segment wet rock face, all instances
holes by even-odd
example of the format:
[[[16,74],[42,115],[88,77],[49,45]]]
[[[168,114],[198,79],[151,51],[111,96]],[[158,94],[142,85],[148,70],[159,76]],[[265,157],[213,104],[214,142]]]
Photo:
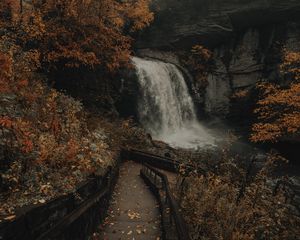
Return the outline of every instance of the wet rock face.
[[[288,0],[284,1],[280,0],[183,0],[153,0],[153,9],[156,14],[155,21],[149,29],[142,34],[140,39],[137,44],[137,48],[179,49],[186,48],[200,43],[212,47],[217,46],[230,38],[238,31],[252,27],[284,22],[296,19],[300,17],[300,2],[296,0]]]
[[[145,48],[156,49],[171,52],[188,51],[196,44],[203,44],[214,52],[215,69],[208,77],[208,86],[203,96],[194,95],[194,100],[203,99],[204,104],[200,105],[208,114],[224,117],[240,115],[239,104],[232,105],[231,97],[234,92],[241,90],[251,90],[260,79],[278,83],[282,80],[278,68],[281,62],[281,54],[283,45],[289,50],[300,50],[300,1],[296,0],[281,1],[277,0],[187,0],[183,1],[175,0],[155,0],[153,6],[156,13],[155,23],[140,36],[137,42],[137,48]],[[170,60],[161,54],[160,58],[166,61]],[[253,103],[246,102],[242,103],[253,107]],[[247,108],[246,112],[252,110]]]
[[[250,28],[235,35],[230,41],[219,46],[214,49],[215,71],[210,74],[209,79],[209,84],[206,90],[205,99],[205,105],[206,111],[212,114],[219,115],[236,114],[234,108],[231,104],[231,96],[236,92],[242,90],[252,90],[257,82],[261,80],[271,82],[282,83],[283,81],[279,68],[281,62],[283,47],[290,51],[300,51],[300,22],[285,22],[285,23],[273,25],[268,25],[260,27]],[[248,105],[252,105],[249,101]]]
[[[137,121],[138,121],[138,99],[140,90],[137,77],[136,72],[134,68],[132,68],[132,69],[124,71],[120,73],[119,82],[119,86],[116,87],[117,91],[117,97],[115,97],[115,103],[116,109],[121,117],[126,118],[132,118]]]

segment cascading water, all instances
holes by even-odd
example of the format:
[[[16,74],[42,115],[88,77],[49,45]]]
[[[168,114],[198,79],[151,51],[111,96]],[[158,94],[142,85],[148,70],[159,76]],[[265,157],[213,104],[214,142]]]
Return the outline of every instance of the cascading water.
[[[185,82],[183,75],[175,65],[154,60],[147,60],[136,57],[132,57],[132,61],[135,66],[141,90],[141,95],[138,101],[138,110],[140,121],[144,128],[152,134],[153,138],[164,141],[174,146],[179,147],[190,148],[201,147],[205,145],[214,145],[214,139],[198,121],[196,116],[195,109],[191,96],[189,95],[188,88]]]

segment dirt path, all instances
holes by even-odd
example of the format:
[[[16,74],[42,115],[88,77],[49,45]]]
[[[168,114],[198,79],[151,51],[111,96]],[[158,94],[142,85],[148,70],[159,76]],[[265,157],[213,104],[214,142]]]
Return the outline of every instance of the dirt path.
[[[129,161],[122,164],[120,171],[120,175],[112,198],[109,210],[109,216],[105,223],[101,238],[105,240],[121,240],[125,239],[136,240],[157,240],[161,239],[160,218],[159,207],[157,201],[139,175],[141,165],[131,161]]]

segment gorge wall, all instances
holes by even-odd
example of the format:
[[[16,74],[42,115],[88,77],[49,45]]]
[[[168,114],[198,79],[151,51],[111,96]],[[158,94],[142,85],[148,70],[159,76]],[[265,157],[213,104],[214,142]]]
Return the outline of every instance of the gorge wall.
[[[205,91],[200,92],[193,88],[194,101],[198,103],[199,108],[204,108],[207,114],[221,117],[235,119],[242,125],[248,125],[252,117],[248,115],[252,110],[254,104],[255,96],[252,95],[241,101],[235,101],[230,97],[238,90],[251,90],[259,80],[266,80],[272,82],[282,82],[279,70],[283,46],[288,50],[300,50],[300,1],[296,0],[281,1],[277,0],[187,0],[183,1],[177,0],[163,0],[153,2],[153,8],[156,13],[154,23],[139,36],[136,45],[139,55],[153,57],[180,65],[180,59],[175,55],[183,51],[188,52],[195,44],[201,44],[211,49],[214,54],[215,67],[208,77],[208,86]]]
[[[184,0],[153,0],[152,5],[153,10],[156,14],[154,23],[141,35],[137,45],[138,48],[172,49],[185,48],[198,44],[203,44],[212,47],[218,46],[227,40],[235,36],[237,31],[242,30],[256,26],[279,24],[289,21],[299,20],[300,2],[296,0],[288,0],[284,1],[276,0]]]

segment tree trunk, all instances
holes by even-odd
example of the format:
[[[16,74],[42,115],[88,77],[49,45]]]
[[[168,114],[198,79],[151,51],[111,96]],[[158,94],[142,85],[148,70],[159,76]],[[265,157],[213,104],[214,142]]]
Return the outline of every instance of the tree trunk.
[[[20,12],[22,15],[23,11],[23,0],[20,0]]]

